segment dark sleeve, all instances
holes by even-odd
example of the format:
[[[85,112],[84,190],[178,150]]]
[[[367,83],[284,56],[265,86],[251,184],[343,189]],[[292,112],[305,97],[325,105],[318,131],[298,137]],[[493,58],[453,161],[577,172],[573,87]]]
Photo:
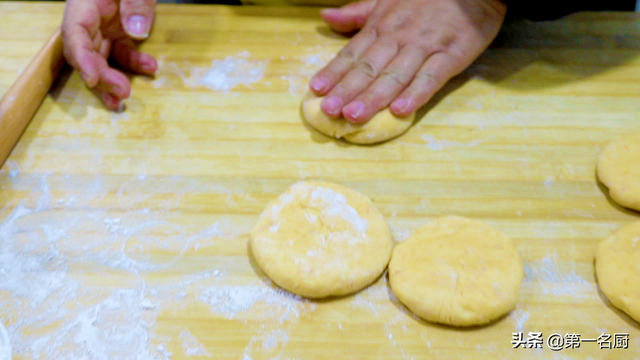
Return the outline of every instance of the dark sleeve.
[[[520,17],[535,21],[552,20],[580,11],[634,11],[637,0],[601,0],[597,1],[591,0],[528,0],[503,0],[507,5],[507,12],[509,17]]]

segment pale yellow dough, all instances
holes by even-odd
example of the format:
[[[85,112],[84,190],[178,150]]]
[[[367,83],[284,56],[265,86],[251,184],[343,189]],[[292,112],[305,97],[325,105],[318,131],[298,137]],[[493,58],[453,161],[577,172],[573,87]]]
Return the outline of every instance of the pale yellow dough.
[[[595,267],[599,286],[603,293],[614,306],[623,311],[636,321],[640,322],[640,222],[635,222],[621,228],[601,243],[597,250]]]
[[[379,112],[368,122],[364,124],[354,124],[342,118],[335,119],[330,117],[323,113],[320,106],[323,97],[318,97],[309,91],[305,96],[302,103],[303,114],[307,122],[313,127],[325,135],[337,138],[342,138],[349,142],[357,144],[372,144],[382,142],[397,137],[406,131],[411,126],[415,119],[415,112],[408,117],[402,118],[393,115],[388,108]]]
[[[508,313],[515,307],[523,277],[523,266],[516,247],[510,238],[480,221],[451,216],[441,218],[420,228],[394,249],[389,266],[389,277],[391,288],[398,299],[415,314],[428,321],[456,326],[470,326],[486,324]]]
[[[281,287],[293,293],[310,298],[320,298],[357,292],[373,282],[383,273],[389,261],[393,244],[392,235],[382,215],[369,199],[356,191],[343,186],[326,182],[307,181],[296,183],[268,205],[261,215],[251,234],[251,250],[258,264],[268,277]]]
[[[598,176],[601,182],[608,187],[611,197],[619,204],[625,207],[640,211],[640,133],[625,136],[607,145],[601,154],[598,163],[597,170]]]

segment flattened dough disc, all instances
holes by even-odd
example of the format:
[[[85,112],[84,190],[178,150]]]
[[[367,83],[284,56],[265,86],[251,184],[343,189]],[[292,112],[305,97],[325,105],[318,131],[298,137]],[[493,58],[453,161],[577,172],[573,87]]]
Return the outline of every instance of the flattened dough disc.
[[[359,291],[377,279],[384,271],[389,261],[393,244],[392,235],[382,215],[368,198],[356,191],[340,185],[326,182],[307,181],[296,183],[268,205],[260,217],[252,232],[251,249],[257,262],[268,277],[281,287],[296,294],[311,298],[321,298],[334,295],[343,295]]]
[[[605,240],[598,246],[595,265],[598,283],[601,290],[611,303],[640,323],[640,222],[635,222],[621,228]]]
[[[600,180],[609,189],[610,195],[617,203],[625,207],[640,211],[640,133],[637,133],[625,136],[607,145],[599,157],[597,168],[597,173]]]
[[[413,234],[394,249],[389,267],[389,278],[391,287],[399,300],[417,315],[428,321],[456,326],[469,326],[486,324],[506,314],[515,307],[523,277],[523,266],[516,247],[510,238],[480,221],[453,216],[441,218],[416,230]]]
[[[382,142],[396,137],[404,133],[413,123],[415,119],[415,112],[405,118],[401,118],[397,117],[387,108],[379,112],[368,122],[364,124],[354,124],[342,118],[335,119],[330,117],[323,113],[320,106],[323,97],[318,97],[308,91],[302,101],[302,108],[305,119],[310,125],[325,135],[340,139],[342,138],[349,142],[357,144],[372,144]]]

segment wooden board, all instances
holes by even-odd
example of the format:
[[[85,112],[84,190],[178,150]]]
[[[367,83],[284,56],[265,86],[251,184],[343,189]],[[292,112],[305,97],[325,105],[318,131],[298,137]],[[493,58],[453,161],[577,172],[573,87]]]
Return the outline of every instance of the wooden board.
[[[172,359],[195,358],[237,359],[539,359],[632,359],[640,357],[640,325],[608,305],[597,289],[592,260],[597,244],[620,226],[640,218],[639,214],[615,206],[595,179],[595,162],[603,145],[622,134],[640,130],[640,18],[632,14],[578,14],[561,21],[534,25],[516,25],[467,71],[451,82],[420,114],[420,120],[404,136],[380,146],[359,147],[326,138],[302,125],[298,105],[308,77],[348,40],[331,33],[320,21],[316,9],[196,6],[158,6],[154,34],[141,48],[162,60],[157,78],[133,77],[133,94],[123,114],[106,112],[76,74],[67,72],[45,101],[0,173],[0,318],[9,329],[16,358]],[[410,316],[393,297],[384,278],[358,295],[318,302],[303,301],[272,288],[246,251],[250,230],[265,205],[298,179],[319,178],[345,184],[370,197],[385,216],[398,240],[437,216],[452,214],[481,219],[514,238],[525,263],[526,274],[517,310],[490,326],[463,330],[429,324]],[[0,3],[0,93],[8,88],[18,72],[52,32],[61,15],[62,4]],[[512,334],[519,331],[552,334],[578,333],[583,338],[597,338],[600,334],[629,333],[628,349],[600,350],[597,343],[582,343],[578,349],[512,349]],[[254,73],[232,73],[230,80],[244,81],[223,92],[198,85],[205,71],[225,65],[245,66]]]

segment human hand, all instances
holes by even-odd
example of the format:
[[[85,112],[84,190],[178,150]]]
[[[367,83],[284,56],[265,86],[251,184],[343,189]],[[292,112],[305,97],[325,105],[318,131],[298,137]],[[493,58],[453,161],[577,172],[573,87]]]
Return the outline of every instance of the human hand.
[[[153,75],[157,70],[157,61],[150,55],[137,51],[133,39],[142,40],[148,36],[153,20],[155,0],[67,0],[62,27],[62,34],[64,45],[64,56],[68,63],[78,71],[88,87],[92,88],[102,100],[107,108],[114,110],[122,109],[123,101],[131,95],[131,85],[129,80],[121,71],[109,66],[108,60],[113,59],[121,67],[132,72]]]
[[[506,5],[499,0],[377,0],[365,0],[336,9],[324,9],[321,16],[334,30],[345,33],[361,29],[328,65],[318,72],[310,81],[310,89],[318,95],[325,96],[321,104],[322,110],[331,117],[343,116],[354,124],[366,122],[379,111],[387,107],[397,116],[407,116],[422,106],[450,79],[464,70],[485,50],[497,35],[506,14]]]

